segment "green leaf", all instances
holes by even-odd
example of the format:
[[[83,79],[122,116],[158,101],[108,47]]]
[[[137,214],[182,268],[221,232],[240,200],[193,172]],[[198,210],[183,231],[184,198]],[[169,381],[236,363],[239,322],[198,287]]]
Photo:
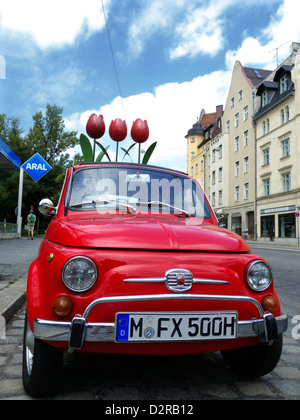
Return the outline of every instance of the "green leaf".
[[[157,142],[156,142],[152,144],[147,150],[143,158],[142,164],[147,164],[153,153],[157,145]]]
[[[93,153],[91,144],[88,138],[83,134],[81,134],[80,137],[80,143],[82,152],[84,159],[85,162],[93,162]]]
[[[106,153],[102,150],[99,154],[96,160],[96,162],[101,162],[105,154]],[[110,146],[108,146],[104,149],[107,151],[108,150]]]
[[[132,159],[129,153],[129,152],[136,144],[137,143],[133,143],[126,151],[124,148],[120,148],[125,152],[123,159],[121,160],[124,161],[125,157],[128,155],[130,158],[132,162]]]
[[[103,155],[101,159],[102,159],[104,155],[108,158],[109,162],[111,162],[111,160],[108,153],[107,154],[107,149],[103,147],[100,143],[95,140],[95,142],[101,149],[103,153]]]

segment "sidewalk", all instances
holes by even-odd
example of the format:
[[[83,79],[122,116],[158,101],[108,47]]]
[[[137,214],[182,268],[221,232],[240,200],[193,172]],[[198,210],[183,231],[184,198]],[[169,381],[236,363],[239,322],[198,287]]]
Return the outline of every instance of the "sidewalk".
[[[21,306],[25,303],[26,297],[27,274],[31,262],[36,259],[39,247],[43,239],[40,237],[30,241],[26,238],[23,238],[7,240],[0,240],[0,316],[3,316],[7,322]]]
[[[269,248],[287,250],[300,252],[300,245],[299,245],[295,243],[284,242],[272,241],[264,241],[256,240],[258,241],[252,240],[246,240],[247,244],[251,247],[262,248]]]

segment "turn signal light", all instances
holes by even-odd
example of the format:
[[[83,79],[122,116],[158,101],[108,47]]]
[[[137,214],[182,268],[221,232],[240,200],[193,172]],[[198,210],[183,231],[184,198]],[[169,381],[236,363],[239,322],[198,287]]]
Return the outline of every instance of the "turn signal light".
[[[272,313],[277,309],[278,305],[277,300],[271,295],[266,295],[262,300],[262,306],[264,310],[264,311]]]
[[[52,306],[53,312],[56,316],[61,317],[67,317],[73,310],[73,303],[71,299],[65,296],[58,296],[54,301]]]
[[[47,256],[47,260],[49,264],[51,262],[55,255],[54,253],[51,253]]]

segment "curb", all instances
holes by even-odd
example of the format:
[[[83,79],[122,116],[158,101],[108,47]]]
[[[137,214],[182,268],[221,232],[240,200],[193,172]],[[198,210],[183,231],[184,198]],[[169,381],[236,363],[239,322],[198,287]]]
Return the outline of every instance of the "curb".
[[[18,312],[26,302],[26,292],[16,300],[2,315],[5,320],[6,324],[7,323],[12,319],[16,312]]]
[[[6,323],[10,321],[17,311],[26,303],[26,298],[27,274],[8,286],[5,290],[5,297],[3,291],[0,296],[0,315],[4,318]]]

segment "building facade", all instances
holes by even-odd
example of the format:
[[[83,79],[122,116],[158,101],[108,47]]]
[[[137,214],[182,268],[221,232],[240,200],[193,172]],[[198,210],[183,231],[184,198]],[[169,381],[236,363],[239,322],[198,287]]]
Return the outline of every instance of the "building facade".
[[[187,142],[187,173],[191,176],[197,180],[202,187],[204,186],[204,173],[202,170],[200,173],[200,163],[202,159],[199,148],[200,144],[203,142],[204,136],[204,132],[200,123],[200,118],[188,132],[186,136]]]
[[[212,138],[212,134],[216,128],[218,119],[222,118],[223,110],[223,106],[216,106],[216,112],[212,113],[206,113],[204,109],[202,110],[198,120],[188,132],[186,136],[187,142],[187,173],[199,182],[202,187],[207,193],[208,181],[208,170],[209,158],[208,156],[209,144]]]
[[[299,219],[296,214],[300,211],[300,172],[299,168],[300,154],[300,55],[299,44],[294,43],[291,56],[280,66],[275,70],[269,78],[260,85],[257,95],[260,100],[260,107],[254,118],[256,132],[257,154],[257,235],[262,240],[274,240],[293,243],[297,242],[300,235],[299,228]]]
[[[300,157],[300,43],[293,43],[290,57],[274,71],[245,67],[237,60],[233,69],[232,79],[224,109],[220,106],[216,108],[216,113],[208,114],[203,110],[198,121],[188,133],[186,137],[188,141],[188,173],[200,182],[210,200],[215,211],[223,214],[221,224],[248,239],[271,240],[294,243],[300,240],[300,175],[300,171],[297,167]]]
[[[208,195],[211,203],[220,220],[221,226],[228,228],[229,189],[228,152],[228,134],[223,132],[222,127],[222,118],[220,118],[216,129],[212,134],[212,138],[208,146],[208,158],[209,162],[207,180],[208,178]]]
[[[271,74],[271,71],[244,67],[238,60],[234,66],[231,83],[225,106],[223,118],[223,130],[228,136],[228,175],[229,179],[228,198],[228,207],[223,208],[228,220],[228,228],[240,235],[246,237],[251,238],[255,237],[255,138],[252,118],[260,104],[256,94],[258,87],[265,78]]]

